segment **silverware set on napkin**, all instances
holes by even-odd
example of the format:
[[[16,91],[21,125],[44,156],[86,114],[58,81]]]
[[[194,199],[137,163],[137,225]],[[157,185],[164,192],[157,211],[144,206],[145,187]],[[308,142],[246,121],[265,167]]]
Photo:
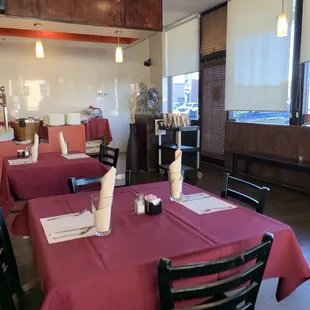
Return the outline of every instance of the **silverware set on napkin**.
[[[53,237],[53,239],[57,239],[69,237],[73,236],[84,235],[88,233],[94,226],[88,226],[90,227],[86,227],[74,229],[62,231],[57,232],[49,234],[49,235]],[[73,232],[76,231],[75,233],[70,233]],[[78,232],[79,231],[81,232]],[[62,235],[63,234],[65,235]]]
[[[79,216],[88,211],[86,210],[88,209],[85,209],[81,211],[80,212],[68,214],[57,216],[47,219],[47,221],[51,221],[62,218],[72,216]]]

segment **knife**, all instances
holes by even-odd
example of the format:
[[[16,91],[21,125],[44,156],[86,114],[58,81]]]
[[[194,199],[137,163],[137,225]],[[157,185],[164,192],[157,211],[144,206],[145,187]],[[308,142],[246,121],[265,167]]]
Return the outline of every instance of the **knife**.
[[[66,230],[61,231],[57,232],[50,233],[49,236],[54,236],[56,235],[65,233],[70,232],[82,230],[89,229],[87,228],[91,228],[94,226],[88,226],[86,227],[78,228]]]

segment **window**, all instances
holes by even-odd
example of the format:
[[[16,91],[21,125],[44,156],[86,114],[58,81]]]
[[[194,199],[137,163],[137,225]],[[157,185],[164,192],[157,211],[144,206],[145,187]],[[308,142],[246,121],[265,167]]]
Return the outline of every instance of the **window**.
[[[304,99],[303,110],[303,124],[307,126],[310,126],[310,63],[306,63],[305,65],[304,78],[304,94],[303,101]]]
[[[233,118],[236,122],[251,123],[269,124],[278,125],[289,125],[290,117],[290,106],[288,103],[288,111],[286,112],[271,112],[249,111],[243,111],[233,112],[233,113],[232,120]]]
[[[194,72],[196,73],[191,73],[169,77],[168,79],[167,94],[169,111],[173,113],[186,113],[191,120],[198,120],[199,114],[198,96],[199,84],[199,72]]]
[[[291,98],[291,87],[293,64],[294,32],[295,34],[295,18],[296,2],[297,1],[293,0],[292,15],[292,23],[290,31],[289,59],[288,77],[286,87],[288,93],[286,105],[286,111],[281,112],[275,111],[270,111],[266,112],[267,108],[263,111],[235,111],[229,113],[229,118],[234,120],[238,122],[251,123],[271,124],[276,125],[290,125]],[[272,30],[268,35],[270,46],[275,42],[276,38],[274,38],[274,33]],[[281,72],[283,76],[284,72],[280,70],[282,66],[279,66],[280,69],[274,71],[276,75],[272,77],[279,78]],[[264,68],[268,67],[268,61],[265,60],[261,62]],[[253,92],[249,94],[254,100],[257,95]],[[247,81],[255,78],[250,76],[247,76]],[[282,83],[275,83],[275,85],[279,85],[282,86],[286,84]],[[272,98],[280,99],[276,94]],[[243,52],[248,52],[249,48],[246,48]],[[239,64],[237,67],[239,69],[243,67]],[[282,41],[283,44],[282,38],[280,38],[279,45]],[[256,43],[261,43],[258,39]],[[272,78],[269,74],[267,78]],[[285,99],[280,102],[285,103]],[[242,53],[238,53],[238,55],[242,55]],[[257,65],[258,61],[255,65]],[[265,73],[265,77],[267,76]]]

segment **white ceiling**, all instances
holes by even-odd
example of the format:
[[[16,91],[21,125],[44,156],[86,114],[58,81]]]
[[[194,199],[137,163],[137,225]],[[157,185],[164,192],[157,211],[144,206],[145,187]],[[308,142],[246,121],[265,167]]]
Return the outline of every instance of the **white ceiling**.
[[[165,27],[172,24],[191,15],[199,13],[211,8],[221,3],[226,2],[225,0],[163,0],[163,23]]]

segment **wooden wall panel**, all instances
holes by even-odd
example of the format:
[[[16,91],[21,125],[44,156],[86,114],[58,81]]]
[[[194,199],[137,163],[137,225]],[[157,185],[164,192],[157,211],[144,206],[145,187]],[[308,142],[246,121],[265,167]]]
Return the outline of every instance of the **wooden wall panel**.
[[[162,0],[125,0],[125,28],[141,29],[158,31],[162,31]]]
[[[265,154],[293,160],[297,161],[298,155],[304,155],[304,161],[310,161],[310,128],[297,126],[283,126],[226,122],[225,155],[225,165],[227,169],[232,169],[232,158],[233,152],[243,152]],[[291,186],[310,191],[309,175],[287,171],[269,166],[257,165],[253,165],[253,175],[266,180],[274,181]]]
[[[225,110],[225,75],[226,69],[224,60],[208,63],[201,71],[201,84],[202,88],[201,93],[201,114],[200,118],[201,122],[201,156],[211,157],[223,160],[224,158],[225,142],[225,123],[227,119],[227,113]]]
[[[10,16],[27,17],[31,17],[38,18],[39,16],[39,5],[38,0],[6,0],[6,14]]]
[[[68,22],[73,23],[115,27],[124,27],[124,0],[107,0],[103,1],[99,0],[38,0],[40,5],[40,13],[42,19]]]
[[[217,52],[226,50],[227,28],[227,6],[224,6],[211,12],[204,15],[201,19],[201,52],[202,56],[204,56]]]

